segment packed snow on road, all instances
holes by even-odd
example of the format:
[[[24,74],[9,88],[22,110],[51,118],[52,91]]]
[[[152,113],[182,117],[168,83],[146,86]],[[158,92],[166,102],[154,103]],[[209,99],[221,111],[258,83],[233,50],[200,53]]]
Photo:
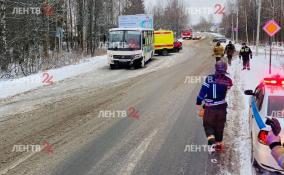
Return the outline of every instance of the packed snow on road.
[[[0,0],[0,171],[0,175],[173,175],[265,175],[284,174],[284,25],[284,0],[204,0],[200,1],[192,0],[58,0],[46,1],[20,0],[14,1]]]

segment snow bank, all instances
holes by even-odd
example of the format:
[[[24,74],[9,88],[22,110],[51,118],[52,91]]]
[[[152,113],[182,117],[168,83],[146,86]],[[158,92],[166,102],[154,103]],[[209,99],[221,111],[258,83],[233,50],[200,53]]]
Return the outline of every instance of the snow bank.
[[[226,134],[228,138],[224,138],[230,141],[234,153],[231,159],[236,162],[230,162],[235,165],[239,168],[239,174],[244,175],[250,175],[253,170],[250,162],[251,158],[251,153],[250,149],[251,143],[249,131],[249,125],[248,116],[249,106],[247,97],[243,95],[244,88],[244,84],[246,84],[247,80],[248,71],[242,71],[242,65],[237,56],[232,63],[232,65],[229,69],[230,76],[233,80],[234,85],[232,89],[229,91],[227,100],[229,105],[228,112]]]
[[[0,81],[0,99],[9,97],[38,88],[42,86],[50,85],[51,84],[65,79],[89,72],[102,66],[107,64],[107,59],[106,55],[104,56],[99,56],[91,58],[85,60],[81,63],[76,65],[71,65],[56,69],[49,70],[45,72],[41,72],[25,77],[17,79],[11,80],[6,80]]]

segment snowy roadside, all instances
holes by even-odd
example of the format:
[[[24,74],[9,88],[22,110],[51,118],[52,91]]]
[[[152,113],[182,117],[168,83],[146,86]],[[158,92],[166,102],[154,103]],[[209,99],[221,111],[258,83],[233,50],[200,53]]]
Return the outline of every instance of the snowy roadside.
[[[97,84],[114,83],[126,79],[134,77],[147,73],[156,71],[162,68],[166,68],[178,63],[186,60],[188,58],[179,58],[180,53],[175,53],[170,56],[164,57],[154,57],[150,64],[149,62],[144,69],[131,70],[131,71],[123,69],[114,70],[110,71],[108,68],[108,61],[106,55],[93,57],[86,59],[80,63],[75,65],[71,65],[63,67],[56,69],[52,69],[44,72],[40,72],[29,76],[17,79],[9,80],[4,80],[0,81],[0,100],[6,100],[6,98],[12,97],[22,93],[26,92],[45,86],[51,85],[58,82],[81,75],[89,74],[88,77],[93,80],[96,80]],[[186,49],[181,52],[187,52],[189,57],[195,53]],[[85,85],[87,83],[84,81]]]
[[[0,99],[2,98],[6,98],[18,94],[43,86],[52,84],[56,82],[88,72],[107,64],[107,57],[105,56],[99,56],[91,58],[85,60],[81,63],[76,65],[71,65],[56,69],[49,70],[45,72],[41,72],[25,77],[17,79],[0,81]]]
[[[237,171],[237,174],[246,175],[253,174],[251,173],[253,170],[250,162],[251,158],[251,141],[250,139],[248,114],[249,108],[248,99],[243,95],[244,87],[245,81],[244,83],[243,77],[244,77],[243,73],[246,73],[241,71],[242,67],[239,60],[234,60],[232,66],[229,68],[230,76],[233,80],[234,85],[232,89],[229,91],[227,100],[229,105],[228,111],[227,121],[227,125],[225,131],[225,145],[227,142],[228,151],[226,156],[230,161],[227,163],[231,169],[230,172],[234,172]]]
[[[227,99],[228,103],[228,109],[227,122],[225,128],[224,134],[225,152],[221,157],[222,164],[220,168],[221,174],[234,174],[249,175],[252,170],[250,159],[250,144],[251,146],[250,140],[248,120],[248,104],[246,104],[245,99],[243,95],[243,83],[241,73],[241,67],[238,60],[234,60],[231,67],[228,68],[230,73],[229,77],[232,78],[234,85],[228,93]]]

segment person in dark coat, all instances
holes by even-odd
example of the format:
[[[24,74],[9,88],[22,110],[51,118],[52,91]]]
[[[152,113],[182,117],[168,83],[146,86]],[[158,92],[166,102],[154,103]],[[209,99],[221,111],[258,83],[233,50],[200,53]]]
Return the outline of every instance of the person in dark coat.
[[[239,53],[239,58],[242,59],[243,63],[243,70],[246,70],[244,69],[250,70],[250,59],[252,59],[252,52],[250,48],[245,44],[247,43],[243,43],[242,46],[242,47]]]

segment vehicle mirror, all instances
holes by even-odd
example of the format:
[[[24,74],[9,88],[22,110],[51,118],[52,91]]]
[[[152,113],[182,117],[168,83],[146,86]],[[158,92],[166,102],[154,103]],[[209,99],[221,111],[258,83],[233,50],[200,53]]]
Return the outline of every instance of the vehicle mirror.
[[[244,93],[245,95],[249,95],[254,96],[256,94],[252,91],[254,90],[248,90],[244,91]]]

